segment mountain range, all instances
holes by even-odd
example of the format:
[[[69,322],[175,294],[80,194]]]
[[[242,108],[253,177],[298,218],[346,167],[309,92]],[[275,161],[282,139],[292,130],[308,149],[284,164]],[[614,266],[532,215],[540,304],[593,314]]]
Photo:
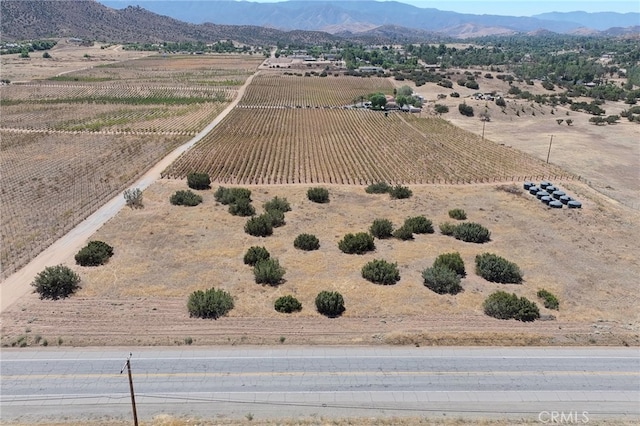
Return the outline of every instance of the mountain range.
[[[340,38],[369,43],[436,41],[446,38],[464,38],[488,35],[551,32],[560,33],[617,35],[626,34],[640,34],[640,13],[549,13],[532,17],[463,14],[432,9],[420,8],[397,2],[355,1],[332,1],[263,3],[228,1],[205,2],[145,1],[144,7],[124,5],[123,1],[67,0],[1,0],[1,41],[59,37],[75,37],[114,42],[206,41],[230,39],[249,44],[274,44],[280,41],[307,43],[334,42]]]

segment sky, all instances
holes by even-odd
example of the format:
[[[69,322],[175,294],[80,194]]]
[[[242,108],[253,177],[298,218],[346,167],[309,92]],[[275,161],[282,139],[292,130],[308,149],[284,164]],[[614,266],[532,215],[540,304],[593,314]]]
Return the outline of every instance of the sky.
[[[435,8],[440,10],[457,12],[462,13],[516,16],[528,16],[548,12],[569,12],[574,11],[597,12],[617,12],[621,13],[634,12],[640,13],[640,0],[562,0],[552,1],[546,0],[534,1],[512,0],[448,0],[444,1],[416,0],[400,0],[400,2],[424,8]],[[120,0],[124,6],[129,5],[139,5],[143,7],[146,0]],[[279,0],[250,0],[261,3],[275,3]],[[204,1],[213,2],[217,0],[169,0],[173,1]],[[320,0],[296,0],[300,1],[322,1]]]

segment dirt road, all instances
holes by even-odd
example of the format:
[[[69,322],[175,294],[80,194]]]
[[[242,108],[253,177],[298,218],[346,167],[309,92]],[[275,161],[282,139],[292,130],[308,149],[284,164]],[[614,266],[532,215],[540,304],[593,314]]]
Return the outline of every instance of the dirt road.
[[[78,251],[95,232],[118,213],[125,205],[125,199],[119,194],[41,253],[29,263],[0,284],[0,312],[2,312],[31,290],[30,285],[38,273],[48,266],[56,265]],[[246,88],[257,74],[257,72],[246,80],[245,84],[238,90],[238,95],[221,114],[198,134],[188,142],[173,151],[154,166],[130,187],[145,189],[161,177],[161,172],[182,154],[199,141],[224,119],[229,112],[236,106],[244,94]]]

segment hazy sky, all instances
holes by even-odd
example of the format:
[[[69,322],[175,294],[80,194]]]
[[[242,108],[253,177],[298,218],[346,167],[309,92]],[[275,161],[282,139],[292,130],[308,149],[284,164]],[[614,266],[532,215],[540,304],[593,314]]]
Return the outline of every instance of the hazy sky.
[[[546,12],[568,12],[572,11],[601,12],[605,11],[622,13],[631,12],[640,12],[640,0],[620,0],[616,1],[602,0],[565,0],[551,1],[547,0],[535,1],[509,0],[448,0],[440,1],[418,0],[400,0],[400,2],[424,8],[432,8],[463,13],[504,15],[515,16],[529,16]],[[130,4],[144,6],[145,1],[159,1],[157,0],[116,0],[122,3],[122,8]],[[278,0],[251,0],[262,3],[271,3],[278,2]],[[207,1],[212,2],[217,0],[168,0],[172,1]],[[115,0],[110,0],[108,4],[113,4]],[[301,1],[320,1],[318,0],[297,0]]]

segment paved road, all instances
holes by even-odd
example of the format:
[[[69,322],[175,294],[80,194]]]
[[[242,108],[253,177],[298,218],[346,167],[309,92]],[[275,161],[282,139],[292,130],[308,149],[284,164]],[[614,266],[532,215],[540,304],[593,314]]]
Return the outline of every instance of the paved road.
[[[95,212],[42,252],[25,266],[10,276],[0,284],[1,295],[0,302],[0,312],[2,312],[24,295],[33,290],[31,284],[38,273],[48,266],[53,266],[63,262],[78,251],[98,229],[117,214],[126,205],[123,197],[120,193]],[[215,119],[193,138],[170,153],[156,164],[130,187],[144,190],[161,177],[161,172],[180,156],[204,137],[230,113],[243,96],[247,87],[257,73],[250,76],[239,89],[236,97]]]
[[[181,349],[134,348],[132,360],[133,378],[140,419],[149,419],[158,414],[242,417],[251,412],[257,419],[308,416],[340,417],[361,416],[439,416],[504,417],[534,420],[546,412],[587,413],[588,418],[640,418],[640,354],[637,348],[349,348],[197,348],[185,347]],[[0,407],[3,421],[74,418],[86,419],[105,415],[126,419],[132,417],[126,373],[119,374],[129,353],[127,349],[52,349],[2,351]]]

